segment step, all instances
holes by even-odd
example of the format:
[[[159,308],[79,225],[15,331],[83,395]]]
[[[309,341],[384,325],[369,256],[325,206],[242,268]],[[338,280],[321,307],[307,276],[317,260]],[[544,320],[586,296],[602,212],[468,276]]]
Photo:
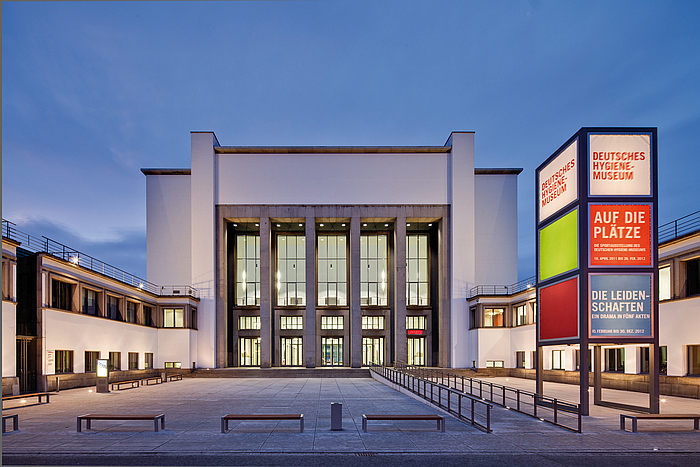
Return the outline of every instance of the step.
[[[365,368],[217,368],[215,369],[197,369],[189,375],[190,377],[201,378],[371,378],[369,369]]]

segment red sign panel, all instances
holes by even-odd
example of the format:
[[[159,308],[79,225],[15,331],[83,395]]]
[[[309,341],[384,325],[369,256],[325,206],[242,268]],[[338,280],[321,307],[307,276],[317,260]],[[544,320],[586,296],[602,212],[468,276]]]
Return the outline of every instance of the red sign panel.
[[[424,331],[422,330],[407,330],[407,334],[410,335],[422,335]]]
[[[579,320],[578,309],[579,300],[578,293],[578,277],[573,278],[544,288],[539,289],[539,314],[540,340],[577,338],[579,334],[578,329]]]
[[[652,266],[651,231],[651,204],[627,205],[591,204],[589,213],[590,239],[590,266]]]

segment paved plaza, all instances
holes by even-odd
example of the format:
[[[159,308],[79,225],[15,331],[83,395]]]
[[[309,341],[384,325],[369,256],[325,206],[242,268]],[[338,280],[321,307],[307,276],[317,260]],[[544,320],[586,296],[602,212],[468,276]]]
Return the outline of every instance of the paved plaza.
[[[22,407],[5,409],[3,414],[18,413],[20,430],[2,436],[3,464],[207,465],[429,465],[439,461],[443,465],[485,464],[516,465],[587,465],[595,459],[596,465],[625,465],[652,459],[656,464],[679,465],[700,464],[700,432],[694,431],[692,421],[639,422],[639,433],[624,432],[619,429],[619,410],[591,406],[591,415],[583,418],[583,434],[576,434],[524,415],[496,407],[492,411],[492,433],[487,434],[446,414],[446,433],[436,431],[435,423],[426,421],[370,422],[368,433],[361,430],[362,413],[439,414],[439,410],[371,378],[185,378],[179,381],[99,394],[92,388],[64,390],[52,396],[49,404],[34,404],[31,398]],[[76,431],[76,416],[86,413],[165,413],[166,429],[154,433],[152,421],[94,421],[91,430]],[[231,421],[228,433],[220,433],[220,416],[237,413],[304,413],[305,432],[299,433],[299,421]],[[661,413],[700,413],[700,400],[664,396]],[[578,387],[545,382],[545,394],[572,401],[577,401]],[[647,404],[648,395],[605,389],[603,398],[636,404]],[[343,431],[331,431],[330,406],[332,402],[343,403]],[[534,381],[512,378],[488,378],[492,382],[529,390],[534,389]],[[7,401],[7,406],[18,405],[18,401]]]

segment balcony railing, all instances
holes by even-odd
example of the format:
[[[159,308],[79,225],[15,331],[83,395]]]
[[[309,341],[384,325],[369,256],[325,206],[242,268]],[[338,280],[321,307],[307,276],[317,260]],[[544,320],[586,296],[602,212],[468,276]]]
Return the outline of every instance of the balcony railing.
[[[22,248],[33,253],[44,253],[71,263],[75,265],[113,279],[125,284],[135,287],[159,296],[186,296],[198,299],[198,290],[190,286],[159,286],[99,260],[91,256],[46,237],[35,237],[18,230],[13,222],[2,219],[2,233],[3,237],[19,242]]]
[[[700,230],[700,211],[695,212],[665,224],[660,226],[658,230],[658,242],[661,243],[666,242],[690,233]]]
[[[534,276],[520,281],[514,284],[505,286],[501,285],[482,285],[474,287],[470,290],[470,298],[477,296],[492,295],[511,295],[525,291],[535,286],[536,282]]]

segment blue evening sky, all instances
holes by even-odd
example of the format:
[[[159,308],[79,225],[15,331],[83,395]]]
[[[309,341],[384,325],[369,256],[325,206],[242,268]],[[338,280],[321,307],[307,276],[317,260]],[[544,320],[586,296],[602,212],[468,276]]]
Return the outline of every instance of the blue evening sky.
[[[522,279],[534,273],[534,169],[582,126],[658,126],[660,223],[664,223],[700,209],[700,162],[697,139],[700,118],[700,2],[686,1],[372,1],[202,2],[2,2],[2,215],[30,234],[45,235],[137,275],[145,276],[145,178],[138,170],[143,167],[190,167],[190,130],[214,130],[222,145],[442,145],[454,130],[475,130],[477,167],[519,167],[519,274]]]

